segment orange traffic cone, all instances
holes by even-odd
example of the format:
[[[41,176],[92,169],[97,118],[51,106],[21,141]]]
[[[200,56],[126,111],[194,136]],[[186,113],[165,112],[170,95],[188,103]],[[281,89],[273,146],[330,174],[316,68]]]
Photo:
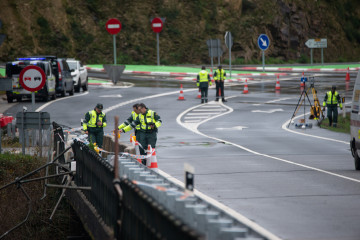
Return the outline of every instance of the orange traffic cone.
[[[301,79],[300,87],[304,87],[305,85],[304,80],[305,82],[305,78],[304,73],[303,71]]]
[[[151,158],[151,163],[149,167],[149,168],[155,170],[153,171],[158,171],[158,167],[156,153],[156,152],[154,147],[153,152]]]
[[[345,80],[348,81],[350,81],[349,68],[350,67],[348,67]]]
[[[146,166],[149,167],[151,164],[151,154],[152,150],[151,145],[148,145],[147,154],[146,162]]]
[[[197,99],[201,99],[201,92],[199,88],[198,92]]]
[[[140,155],[139,145],[138,141],[135,141],[135,149],[136,155]],[[137,161],[140,163],[142,163],[141,159],[138,158]]]
[[[185,100],[183,93],[183,86],[181,83],[180,94],[178,100]]]
[[[279,76],[278,74],[275,88],[275,90],[280,90],[280,84],[279,80]]]
[[[243,89],[243,94],[249,93],[248,92],[247,78],[245,81],[244,91]]]

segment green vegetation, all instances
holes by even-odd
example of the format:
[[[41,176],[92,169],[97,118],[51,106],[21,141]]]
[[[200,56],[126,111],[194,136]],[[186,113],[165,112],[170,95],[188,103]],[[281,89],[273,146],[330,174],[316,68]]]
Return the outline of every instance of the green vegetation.
[[[41,200],[44,192],[43,181],[35,181],[21,184],[31,199],[31,206],[32,210],[26,223],[10,233],[6,239],[19,239],[17,240],[34,239],[44,240],[51,239],[66,239],[68,235],[79,236],[83,234],[83,229],[80,221],[75,215],[73,210],[65,200],[62,201],[51,222],[49,218],[60,195],[60,190],[51,188],[47,188],[47,197]],[[26,216],[28,209],[27,200],[21,190],[16,185],[12,185],[0,191],[0,234],[4,233],[22,221]],[[42,166],[47,159],[34,156],[14,154],[7,152],[0,155],[0,187],[12,182],[16,178],[24,175]],[[44,176],[44,171],[40,172],[27,179]],[[50,168],[50,175],[55,172],[55,168]]]
[[[350,132],[350,113],[347,113],[345,118],[344,119],[342,114],[339,114],[338,116],[338,120],[337,127],[329,127],[329,123],[328,118],[326,118],[321,122],[321,126],[322,128],[337,132],[340,132],[349,134]]]

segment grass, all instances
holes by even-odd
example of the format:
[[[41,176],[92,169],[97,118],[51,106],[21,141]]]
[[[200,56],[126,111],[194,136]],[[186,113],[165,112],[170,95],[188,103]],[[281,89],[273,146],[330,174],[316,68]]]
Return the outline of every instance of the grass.
[[[329,127],[329,122],[328,118],[325,118],[321,123],[321,127],[325,129],[327,129],[331,131],[345,133],[349,134],[350,132],[350,113],[347,113],[345,118],[344,119],[342,114],[341,112],[338,116],[338,120],[337,127]]]

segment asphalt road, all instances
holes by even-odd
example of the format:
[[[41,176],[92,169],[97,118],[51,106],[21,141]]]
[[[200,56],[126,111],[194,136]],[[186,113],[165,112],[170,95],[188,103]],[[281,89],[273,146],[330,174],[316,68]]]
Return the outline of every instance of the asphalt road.
[[[132,105],[137,102],[143,102],[162,117],[163,124],[159,130],[157,149],[159,169],[183,182],[183,174],[184,162],[195,166],[195,188],[203,193],[233,209],[283,239],[338,239],[355,240],[360,239],[359,215],[360,205],[360,173],[355,171],[352,157],[349,148],[349,135],[331,132],[315,126],[311,129],[295,129],[294,125],[287,126],[301,95],[298,77],[294,76],[281,81],[281,92],[275,92],[275,79],[263,78],[249,82],[249,94],[242,94],[243,84],[228,86],[225,91],[228,100],[226,104],[213,102],[215,90],[209,89],[210,103],[201,105],[196,97],[198,92],[191,83],[184,85],[185,101],[178,101],[179,91],[179,83],[153,80],[148,82],[131,80],[136,86],[129,88],[103,87],[90,87],[89,92],[78,94],[47,103],[41,110],[50,113],[52,121],[71,127],[80,127],[80,119],[99,102],[103,102],[108,121],[106,133],[110,134],[114,126],[114,116],[119,116],[122,123],[130,114]],[[350,102],[354,77],[350,83],[346,83],[341,75],[336,76],[319,74],[315,83],[321,104],[325,93],[333,84],[337,85],[340,93]],[[31,106],[31,101],[24,102],[8,109],[6,113],[15,115],[24,105]],[[129,134],[122,134],[120,141],[128,141]],[[302,116],[302,109],[294,119],[296,123]],[[40,102],[35,104],[37,108],[45,104]],[[305,112],[309,111],[308,105]]]

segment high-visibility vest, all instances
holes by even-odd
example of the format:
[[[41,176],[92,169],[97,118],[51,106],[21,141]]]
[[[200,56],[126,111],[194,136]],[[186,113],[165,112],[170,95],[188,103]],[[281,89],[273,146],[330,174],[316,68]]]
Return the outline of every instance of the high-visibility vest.
[[[118,128],[119,130],[124,128],[130,124],[137,119],[138,115],[134,110],[133,112],[132,110],[131,115],[125,122],[118,126]],[[136,128],[138,130],[140,129],[140,125],[137,125]]]
[[[139,114],[136,120],[126,127],[123,130],[126,132],[130,130],[134,127],[135,124],[139,124],[140,128],[138,129],[141,131],[150,131],[154,129],[150,127],[152,126],[150,125],[155,125],[157,129],[158,128],[161,126],[161,120],[156,120],[155,118],[155,114],[157,114],[153,111],[148,109],[146,113],[147,114]]]
[[[83,129],[86,130],[87,130],[88,127],[106,127],[106,122],[103,122],[103,120],[105,116],[105,114],[101,112],[98,116],[97,113],[95,110],[91,110],[93,111],[89,111],[90,118],[88,122],[84,122],[83,125]],[[102,122],[102,126],[99,126],[96,124],[98,120]]]
[[[338,98],[340,101],[340,97],[337,91],[335,91],[333,95],[331,91],[328,91],[324,100],[323,104],[324,108],[326,105],[337,105],[339,103],[340,108],[342,108],[342,103],[340,102],[338,102]],[[325,101],[326,98],[326,103]]]
[[[208,72],[204,70],[203,70],[199,72],[199,82],[208,82]]]
[[[216,81],[220,80],[223,81],[227,78],[223,75],[225,75],[225,73],[224,69],[217,69],[216,72],[216,76],[214,76],[214,80]]]

